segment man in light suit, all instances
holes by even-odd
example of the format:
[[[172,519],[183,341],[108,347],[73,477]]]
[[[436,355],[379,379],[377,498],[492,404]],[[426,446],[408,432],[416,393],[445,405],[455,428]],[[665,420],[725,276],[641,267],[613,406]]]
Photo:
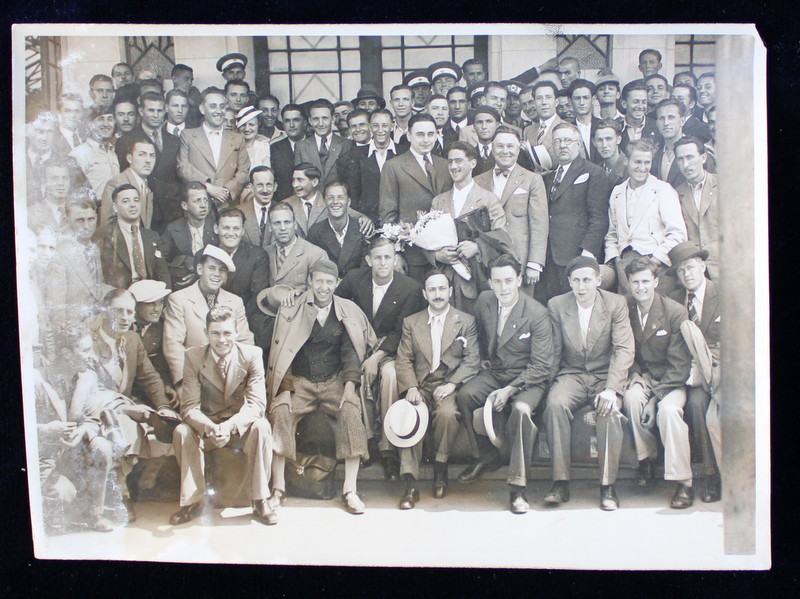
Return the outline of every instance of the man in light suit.
[[[452,187],[452,180],[448,173],[447,160],[430,155],[436,141],[436,124],[431,116],[424,114],[415,115],[409,120],[410,150],[386,162],[381,173],[379,209],[381,223],[393,223],[400,222],[415,223],[417,219],[417,211],[428,212],[431,208],[431,201],[436,196]],[[423,252],[416,248],[411,247],[406,252],[405,260],[408,267],[408,275],[420,281],[426,267],[429,263]]]
[[[553,81],[543,80],[531,86],[527,86],[521,91],[520,98],[523,106],[532,99],[538,116],[538,122],[533,122],[524,128],[523,135],[526,142],[525,149],[533,162],[536,172],[542,174],[548,171],[558,163],[556,149],[553,145],[553,135],[554,127],[558,124],[564,122],[556,113],[556,96],[558,92],[558,87]]]
[[[652,142],[645,139],[628,145],[628,180],[612,189],[608,207],[609,226],[605,241],[605,258],[607,265],[616,268],[620,292],[628,293],[629,289],[624,271],[625,266],[634,258],[643,256],[653,258],[661,268],[658,274],[660,280],[659,289],[662,294],[668,294],[675,286],[674,279],[665,272],[670,265],[668,251],[688,237],[677,194],[671,185],[659,179],[651,173],[654,150]]]
[[[46,227],[57,233],[64,231],[68,224],[65,217],[65,207],[70,191],[70,172],[68,164],[64,161],[51,158],[44,162],[42,168],[43,179],[41,183],[44,191],[43,196],[39,201],[28,205],[28,226],[33,232]]]
[[[597,258],[601,255],[603,240],[608,230],[608,194],[610,185],[603,169],[580,157],[580,134],[576,126],[568,123],[559,123],[553,127],[552,136],[553,145],[557,153],[555,170],[544,175],[544,184],[548,193],[550,222],[546,260],[543,276],[543,285],[537,286],[537,297],[543,302],[568,290],[568,282],[565,272],[565,265],[576,256],[581,255]]]
[[[164,319],[164,352],[176,390],[181,386],[184,372],[184,353],[187,348],[204,345],[206,341],[206,317],[210,308],[214,306],[227,306],[232,310],[236,320],[236,340],[241,343],[252,345],[254,341],[253,335],[248,326],[243,303],[240,297],[226,291],[222,287],[226,280],[228,272],[235,271],[235,266],[229,255],[222,249],[210,245],[205,248],[196,266],[198,280],[190,286],[168,296]]]
[[[524,267],[523,289],[531,296],[545,266],[549,223],[547,195],[542,177],[518,165],[522,138],[513,130],[501,125],[497,130],[492,145],[492,152],[495,162],[495,168],[476,177],[475,182],[498,197],[506,215],[506,229],[511,237],[515,255]]]
[[[183,377],[183,389],[181,399],[181,415],[183,422],[176,427],[173,436],[173,444],[181,469],[180,509],[170,517],[169,524],[176,525],[186,523],[202,512],[205,492],[204,467],[204,452],[227,446],[243,450],[247,461],[246,470],[249,481],[254,520],[266,525],[277,524],[277,516],[268,504],[272,457],[272,436],[269,421],[265,418],[266,404],[266,388],[261,348],[237,342],[237,319],[230,307],[219,305],[209,310],[206,320],[207,345],[187,349]]]
[[[630,262],[625,269],[631,291],[629,302],[629,312],[635,343],[635,358],[623,398],[623,412],[629,420],[639,462],[638,483],[641,487],[650,486],[653,473],[653,462],[658,456],[657,438],[651,428],[657,425],[664,448],[665,480],[677,481],[677,487],[669,507],[683,510],[693,504],[694,497],[688,425],[684,422],[684,407],[687,401],[686,384],[690,367],[690,354],[681,332],[681,324],[687,320],[687,312],[680,304],[656,292],[658,267],[649,259],[639,258]]]
[[[402,330],[403,319],[422,309],[425,304],[420,283],[405,275],[395,271],[397,249],[392,241],[382,236],[376,236],[371,239],[366,261],[369,266],[350,271],[342,280],[336,290],[336,295],[355,302],[366,315],[379,340],[374,352],[362,365],[367,387],[377,389],[366,396],[373,405],[368,405],[366,414],[368,437],[378,436],[377,448],[387,480],[396,480],[399,476],[399,462],[396,451],[383,433],[383,424],[386,412],[398,397],[395,357]]]
[[[459,475],[458,480],[463,483],[473,482],[484,472],[495,470],[501,466],[501,455],[484,435],[476,435],[471,415],[488,401],[492,401],[492,410],[497,413],[497,431],[504,443],[510,445],[511,461],[507,481],[510,488],[510,509],[515,514],[527,513],[529,506],[525,494],[527,475],[538,430],[531,417],[544,397],[552,373],[554,356],[552,327],[547,310],[532,297],[519,293],[522,282],[521,266],[513,256],[505,254],[498,257],[489,265],[491,290],[482,293],[474,306],[482,361],[480,372],[458,391],[457,399],[476,461]]]
[[[321,99],[312,103],[309,108],[309,122],[315,134],[296,143],[295,150],[294,164],[310,163],[318,168],[321,174],[320,181],[324,184],[338,179],[338,173],[336,167],[336,161],[340,155],[350,150],[353,144],[351,140],[343,139],[339,135],[332,133],[333,113],[333,106],[329,101]]]
[[[634,357],[634,341],[625,298],[600,289],[600,268],[595,258],[577,255],[565,268],[572,291],[553,298],[547,304],[553,324],[556,374],[544,413],[544,422],[552,461],[554,485],[545,498],[546,505],[558,505],[568,501],[571,453],[571,423],[576,411],[587,405],[594,405],[596,422],[601,491],[601,510],[612,511],[620,506],[614,489],[623,439],[623,425],[627,419],[620,412],[622,395]]]
[[[702,457],[704,476],[704,485],[700,495],[702,502],[718,502],[721,497],[721,487],[719,464],[722,457],[721,446],[720,410],[718,392],[718,369],[721,347],[721,299],[716,284],[705,277],[708,252],[687,241],[677,245],[670,251],[669,256],[681,286],[669,296],[687,308],[689,319],[699,327],[712,358],[712,373],[716,375],[713,382],[704,380],[697,363],[693,358],[687,389],[688,398],[685,410],[692,438],[692,446]]]
[[[328,215],[327,219],[316,223],[309,230],[308,241],[324,250],[332,261],[338,265],[340,278],[352,270],[362,266],[368,245],[366,238],[357,228],[357,222],[349,216],[350,199],[348,187],[342,182],[333,181],[325,186],[323,196]]]
[[[212,87],[204,90],[200,110],[204,117],[202,126],[192,129],[185,129],[181,135],[181,145],[178,163],[178,176],[186,182],[200,181],[205,183],[208,191],[217,208],[223,208],[237,203],[243,187],[247,184],[250,165],[244,138],[239,132],[223,130],[225,114],[226,99],[223,91],[218,88]]]
[[[123,184],[129,184],[135,187],[139,192],[141,208],[141,220],[144,227],[151,228],[154,207],[153,200],[153,193],[148,184],[148,178],[151,173],[156,162],[156,153],[154,145],[150,141],[138,140],[132,142],[126,152],[126,158],[129,165],[125,170],[110,179],[104,190],[100,205],[100,225],[108,225],[114,215],[111,196],[113,190]]]
[[[452,291],[447,275],[439,269],[428,272],[424,281],[423,294],[428,304],[428,308],[404,319],[396,361],[399,401],[409,401],[413,406],[425,401],[432,413],[432,431],[435,448],[433,496],[438,499],[445,497],[448,484],[447,464],[452,447],[459,430],[456,390],[478,372],[479,358],[475,319],[451,306],[449,302]],[[419,500],[417,481],[423,446],[422,439],[415,446],[400,449],[400,471],[407,484],[399,505],[400,509],[412,509]]]
[[[676,188],[679,198],[683,217],[687,230],[688,241],[707,251],[709,255],[705,262],[709,276],[715,281],[719,281],[719,240],[720,234],[718,210],[717,176],[706,170],[707,153],[704,144],[698,138],[682,137],[674,146],[675,160],[687,182]]]
[[[157,234],[141,225],[141,206],[139,189],[127,183],[117,186],[111,193],[112,209],[118,219],[97,230],[94,239],[99,246],[104,281],[115,288],[126,289],[133,282],[142,279],[153,279],[163,281],[170,287],[171,280],[166,261],[161,252],[161,240]]]
[[[243,240],[256,247],[267,248],[272,241],[272,232],[269,223],[269,210],[275,197],[277,187],[274,169],[260,164],[252,169],[249,176],[252,190],[252,195],[248,197],[243,197],[242,202],[236,206],[245,216]]]

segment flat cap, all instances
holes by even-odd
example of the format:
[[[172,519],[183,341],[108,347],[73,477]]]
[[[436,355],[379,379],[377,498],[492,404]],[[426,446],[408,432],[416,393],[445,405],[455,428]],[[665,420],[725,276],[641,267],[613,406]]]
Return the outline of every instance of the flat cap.
[[[338,278],[339,275],[338,266],[333,262],[329,259],[325,258],[317,261],[311,266],[309,270],[309,274],[318,273],[322,273],[329,274],[333,276]]]

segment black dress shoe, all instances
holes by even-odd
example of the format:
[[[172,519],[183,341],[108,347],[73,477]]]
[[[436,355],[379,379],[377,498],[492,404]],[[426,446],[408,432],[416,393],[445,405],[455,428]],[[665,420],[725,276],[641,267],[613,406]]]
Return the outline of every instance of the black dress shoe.
[[[278,523],[277,515],[273,509],[269,505],[268,499],[261,499],[252,501],[253,507],[252,518],[261,523],[267,525],[274,525]]]
[[[701,498],[702,502],[707,503],[718,502],[721,498],[721,482],[719,476],[707,476],[705,482],[705,487]]]
[[[653,470],[653,460],[648,458],[639,462],[639,465],[637,475],[637,485],[640,487],[648,487],[652,485],[654,477]]]
[[[613,485],[605,485],[601,487],[601,502],[600,506],[603,511],[616,511],[619,507],[619,500],[617,496]]]
[[[384,475],[385,479],[391,481],[395,481],[399,479],[399,463],[397,459],[388,457],[384,457],[381,461],[384,471]]]
[[[694,491],[692,487],[689,487],[681,483],[679,483],[673,496],[670,503],[670,507],[674,509],[685,509],[693,505],[694,497]]]
[[[512,490],[510,494],[510,509],[513,514],[523,514],[528,512],[530,507],[525,495],[524,491]]]
[[[544,497],[544,502],[549,505],[556,505],[568,502],[570,498],[569,484],[568,481],[555,481],[549,493]]]
[[[399,509],[404,510],[413,509],[415,506],[417,501],[419,501],[419,492],[415,487],[411,487],[406,489],[406,491],[399,503]]]
[[[447,465],[446,463],[436,462],[434,464],[434,477],[433,494],[434,498],[441,499],[445,496],[448,484]]]
[[[502,463],[498,461],[492,461],[488,462],[478,461],[465,469],[458,477],[458,481],[461,483],[471,483],[478,479],[482,474],[495,471],[502,467]]]
[[[180,525],[189,522],[201,513],[203,505],[202,501],[190,505],[181,507],[177,512],[170,516],[169,523],[172,525]]]
[[[136,513],[134,508],[132,499],[126,496],[122,496],[122,502],[124,507],[126,511],[126,516],[128,524],[136,521]]]

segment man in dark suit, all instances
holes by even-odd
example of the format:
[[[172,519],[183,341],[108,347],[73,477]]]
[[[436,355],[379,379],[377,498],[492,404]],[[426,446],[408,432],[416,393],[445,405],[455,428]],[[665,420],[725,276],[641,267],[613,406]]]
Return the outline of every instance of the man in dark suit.
[[[183,217],[170,223],[162,236],[163,243],[174,290],[178,290],[189,286],[196,278],[195,255],[209,244],[217,244],[217,236],[214,230],[214,218],[209,215],[210,203],[205,185],[196,181],[188,184],[184,187],[181,205],[184,212]]]
[[[155,144],[143,135],[141,139],[135,139],[130,143],[126,152],[126,161],[127,167],[120,173],[109,180],[105,187],[100,203],[100,224],[105,225],[112,221],[114,216],[111,198],[112,191],[123,184],[131,184],[140,191],[141,209],[141,220],[143,225],[148,228],[152,228],[154,213],[153,193],[148,183],[149,176],[154,168],[156,160]]]
[[[685,183],[686,179],[681,172],[675,159],[674,144],[683,136],[682,125],[686,116],[685,108],[676,98],[668,98],[659,102],[655,110],[656,114],[656,122],[659,134],[661,138],[661,143],[654,155],[651,172],[657,177],[676,188]]]
[[[550,299],[548,307],[553,324],[556,374],[544,413],[544,422],[552,461],[554,485],[545,498],[545,504],[558,505],[568,501],[571,457],[571,422],[577,411],[587,405],[595,406],[595,413],[601,492],[601,509],[609,511],[619,508],[619,501],[614,490],[623,438],[623,425],[627,419],[620,412],[622,395],[635,354],[633,337],[626,300],[621,296],[600,289],[600,268],[595,258],[577,255],[564,269],[572,291]]]
[[[581,135],[582,148],[581,157],[586,158],[595,164],[600,164],[602,161],[592,141],[595,132],[601,120],[593,115],[593,99],[596,89],[594,84],[584,79],[576,79],[571,82],[568,89],[569,98],[575,115],[575,123]]]
[[[626,110],[620,149],[624,153],[628,144],[642,138],[656,140],[658,136],[657,127],[655,121],[647,116],[647,105],[648,91],[642,82],[633,81],[623,86],[621,105]]]
[[[206,315],[208,345],[190,348],[186,353],[181,401],[181,415],[183,422],[176,427],[173,437],[173,446],[181,468],[181,484],[180,509],[170,517],[170,524],[175,525],[186,523],[202,512],[205,490],[203,452],[227,446],[242,450],[246,458],[253,519],[265,525],[277,524],[277,515],[268,504],[272,459],[272,429],[266,417],[266,387],[261,348],[235,341],[237,333],[236,318],[228,306],[216,306]]]
[[[368,244],[366,239],[359,229],[357,221],[349,216],[348,211],[350,204],[349,193],[345,183],[334,181],[325,186],[323,196],[327,212],[327,219],[315,223],[309,230],[307,239],[311,243],[325,250],[331,260],[338,265],[340,279],[351,270],[362,267]]]
[[[448,120],[449,110],[447,100],[443,95],[438,94],[434,94],[429,97],[426,105],[425,112],[433,118],[436,125],[436,141],[430,153],[435,156],[446,157],[447,148],[445,144],[444,133],[444,127]]]
[[[445,273],[432,269],[425,278],[423,294],[428,304],[428,308],[404,319],[402,334],[397,352],[396,365],[400,401],[409,401],[413,406],[425,401],[432,413],[432,431],[435,448],[433,496],[438,499],[445,497],[448,484],[447,464],[459,427],[455,392],[459,387],[477,374],[479,363],[475,318],[449,305],[452,289]],[[424,442],[421,438],[414,446],[400,449],[401,474],[406,481],[406,489],[399,505],[400,509],[412,509],[420,498],[416,483]]]
[[[593,132],[592,143],[600,159],[599,166],[603,167],[612,188],[621,183],[627,178],[627,159],[624,153],[619,150],[622,139],[622,126],[619,121],[611,119],[602,119]]]
[[[484,472],[495,470],[501,466],[500,453],[484,435],[476,435],[471,416],[476,409],[482,409],[485,402],[490,401],[498,423],[494,427],[504,444],[510,445],[511,459],[507,481],[510,487],[510,509],[515,514],[527,513],[529,506],[525,494],[527,475],[538,430],[532,419],[545,394],[553,369],[554,352],[551,322],[547,310],[530,296],[520,293],[522,282],[521,266],[513,256],[505,254],[496,258],[489,266],[491,291],[483,291],[474,306],[482,361],[479,373],[458,391],[457,399],[476,461],[459,475],[458,482],[467,483],[474,481]]]
[[[226,99],[222,90],[212,87],[203,92],[203,99],[200,109],[205,118],[202,126],[192,129],[185,129],[181,136],[181,146],[178,161],[178,175],[184,182],[199,181],[204,182],[211,198],[219,210],[237,203],[243,187],[247,184],[250,165],[243,135],[235,131],[224,130],[223,125],[225,114]]]
[[[688,84],[674,85],[671,93],[671,97],[678,100],[684,107],[686,116],[682,128],[684,135],[699,138],[703,144],[710,142],[712,138],[711,132],[707,123],[695,116],[695,110],[697,107],[697,91],[694,85]]]
[[[296,143],[294,161],[296,166],[301,163],[309,163],[315,166],[320,170],[321,176],[320,182],[324,184],[339,178],[336,163],[338,157],[352,147],[352,141],[343,138],[332,132],[332,124],[333,106],[329,101],[320,99],[311,104],[309,110],[309,122],[315,134]]]
[[[705,278],[708,251],[688,241],[676,245],[668,254],[682,288],[674,290],[670,297],[686,307],[690,320],[698,326],[712,357],[713,372],[717,374],[720,360],[721,340],[721,300],[715,283]],[[686,417],[691,432],[693,448],[702,456],[705,484],[700,496],[703,502],[716,502],[721,498],[721,487],[719,464],[721,457],[720,411],[717,386],[703,380],[697,362],[693,359],[687,385],[688,400],[685,407]],[[718,384],[718,376],[714,379]]]
[[[658,440],[652,429],[657,425],[664,448],[665,480],[677,481],[677,488],[669,506],[675,509],[685,509],[693,504],[694,496],[688,427],[683,418],[684,408],[687,400],[686,383],[690,366],[690,354],[681,332],[681,325],[687,318],[686,310],[678,303],[656,292],[658,267],[649,259],[637,258],[624,267],[631,292],[629,300],[629,312],[635,343],[635,358],[623,398],[623,412],[629,420],[639,463],[638,484],[643,487],[650,486],[653,473],[653,463],[658,455]]]
[[[451,188],[453,183],[448,171],[446,160],[430,154],[436,141],[436,127],[434,119],[427,114],[414,115],[409,121],[410,150],[392,159],[387,161],[381,173],[379,210],[381,223],[394,223],[399,222],[416,223],[418,211],[426,212],[430,210],[433,197]],[[408,249],[405,258],[408,268],[408,274],[420,281],[428,261],[423,252],[413,247]]]
[[[275,201],[280,201],[293,195],[292,178],[295,163],[294,158],[296,144],[305,138],[306,119],[301,106],[294,104],[287,104],[280,110],[286,137],[270,145],[270,159],[272,168],[275,174],[276,189],[275,194]]]
[[[464,87],[456,86],[449,89],[446,96],[448,104],[449,114],[449,118],[443,128],[443,134],[446,148],[449,144],[457,140],[461,130],[473,123],[469,114],[469,102],[467,89]]]
[[[163,352],[163,315],[166,296],[172,292],[163,282],[143,279],[132,284],[128,290],[132,293],[136,301],[135,321],[132,328],[139,336],[149,359],[160,376],[166,388],[172,386],[172,380],[167,362]],[[138,397],[144,389],[135,382],[133,388],[133,394]]]
[[[569,288],[564,268],[568,262],[578,255],[590,256],[596,259],[600,257],[608,227],[608,199],[610,185],[603,169],[579,156],[581,140],[580,132],[574,124],[560,123],[553,128],[553,144],[558,167],[544,176],[545,188],[548,192],[550,224],[546,262],[543,274],[543,285],[537,286],[537,296],[544,300],[566,292]]]
[[[377,445],[387,480],[396,480],[399,476],[399,463],[396,451],[382,432],[386,412],[397,399],[397,378],[395,364],[395,357],[401,334],[403,319],[423,309],[425,304],[420,283],[405,275],[395,271],[396,249],[392,241],[382,236],[374,236],[370,242],[366,260],[368,266],[350,271],[337,286],[336,295],[354,301],[366,315],[379,340],[375,350],[362,366],[369,390],[367,398],[372,400],[372,406],[367,406],[367,429],[369,438],[380,437]]]
[[[260,164],[252,169],[249,176],[251,193],[243,194],[242,202],[236,206],[245,216],[244,241],[261,248],[266,249],[272,241],[272,232],[270,227],[268,214],[276,193],[276,182],[274,169]]]
[[[477,163],[472,173],[473,177],[491,170],[495,167],[495,162],[492,152],[492,143],[497,129],[500,122],[500,115],[498,111],[489,106],[481,106],[475,112],[473,116],[473,125],[477,139],[477,143],[475,147],[478,157]]]
[[[161,241],[158,235],[149,229],[142,227],[140,219],[141,207],[139,192],[132,184],[122,184],[111,193],[113,211],[117,217],[116,222],[109,224],[98,230],[94,239],[99,244],[104,281],[117,289],[127,289],[131,283],[141,279],[153,279],[162,281],[171,287],[171,279],[166,262],[160,250]]]

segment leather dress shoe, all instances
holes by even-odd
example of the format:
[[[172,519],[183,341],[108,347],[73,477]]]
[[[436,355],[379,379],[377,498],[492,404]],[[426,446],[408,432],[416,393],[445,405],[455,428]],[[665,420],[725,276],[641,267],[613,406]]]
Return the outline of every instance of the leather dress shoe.
[[[96,515],[89,525],[89,529],[99,532],[109,532],[113,530],[113,526],[111,522],[106,518],[101,515]]]
[[[639,462],[637,477],[637,485],[640,487],[648,487],[652,485],[654,477],[653,468],[653,460],[648,458]]]
[[[268,499],[268,505],[270,509],[275,510],[284,505],[286,501],[286,494],[284,490],[278,489],[273,489],[272,493]]]
[[[497,461],[483,462],[485,461],[477,461],[459,474],[458,479],[459,483],[470,483],[475,481],[484,473],[492,472],[497,470],[503,465]]]
[[[569,484],[568,481],[555,481],[549,493],[545,496],[544,501],[546,504],[555,505],[568,502],[570,498]]]
[[[385,457],[381,460],[384,472],[384,479],[391,481],[395,481],[399,479],[399,463],[397,459]]]
[[[601,487],[601,501],[600,506],[603,511],[616,511],[619,507],[619,500],[617,496],[613,485],[605,485]]]
[[[443,464],[435,461],[434,468],[434,475],[433,496],[437,499],[442,499],[446,493],[448,485],[447,464]]]
[[[127,496],[122,496],[122,502],[124,507],[126,511],[126,516],[128,524],[129,523],[136,521],[136,513],[134,508],[132,499]]]
[[[705,503],[710,503],[719,501],[721,498],[721,482],[719,476],[708,476],[705,480],[704,490],[701,497],[701,501]]]
[[[269,499],[261,499],[252,501],[253,507],[252,518],[261,523],[267,525],[275,525],[278,521],[277,515],[273,509],[269,505]]]
[[[350,491],[342,495],[342,502],[347,512],[351,514],[358,515],[365,513],[365,504],[355,491]]]
[[[674,509],[685,509],[693,505],[694,497],[694,491],[692,487],[689,487],[681,483],[678,483],[675,493],[672,498],[669,506]]]
[[[399,503],[399,509],[404,510],[413,509],[419,500],[419,491],[413,487],[409,487],[401,499]]]
[[[176,512],[170,516],[169,523],[172,525],[178,525],[186,523],[190,521],[202,512],[203,502],[197,502],[188,506],[183,506]]]
[[[524,491],[520,491],[512,490],[510,494],[510,509],[513,514],[523,514],[528,512],[530,507],[525,495]]]

